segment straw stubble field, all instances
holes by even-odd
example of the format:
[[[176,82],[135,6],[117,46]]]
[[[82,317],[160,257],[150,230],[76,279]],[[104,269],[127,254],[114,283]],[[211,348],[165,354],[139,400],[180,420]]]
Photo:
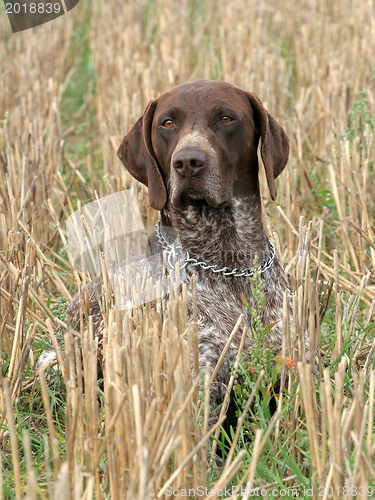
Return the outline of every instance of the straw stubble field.
[[[240,487],[243,497],[375,498],[374,392],[375,310],[374,146],[375,110],[375,6],[371,0],[323,0],[281,1],[210,0],[152,1],[95,0],[40,28],[12,35],[3,10],[0,19],[0,300],[1,367],[0,420],[2,498],[80,498],[145,499],[177,497],[237,498]],[[64,309],[76,290],[91,278],[72,267],[64,240],[65,221],[79,206],[99,197],[133,187],[147,228],[156,222],[157,214],[148,207],[146,189],[130,178],[115,155],[122,137],[142,112],[148,100],[179,83],[198,78],[224,79],[258,94],[269,111],[280,121],[291,139],[291,158],[279,181],[277,202],[271,202],[264,181],[262,187],[267,227],[294,288],[294,320],[288,354],[298,365],[291,369],[273,418],[252,391],[236,387],[246,411],[254,397],[252,419],[245,412],[235,435],[229,436],[230,448],[223,452],[222,466],[212,459],[212,437],[220,428],[208,428],[209,377],[192,380],[190,365],[197,355],[196,325],[186,323],[186,290],[173,294],[167,304],[148,304],[126,314],[114,310],[109,293],[105,312],[104,383],[97,384],[97,346],[90,329],[77,336],[66,330]],[[317,348],[321,374],[317,388],[305,362],[304,331],[310,331],[310,352]],[[39,355],[53,346],[57,351],[60,369],[36,370]],[[269,367],[257,377],[260,388]]]

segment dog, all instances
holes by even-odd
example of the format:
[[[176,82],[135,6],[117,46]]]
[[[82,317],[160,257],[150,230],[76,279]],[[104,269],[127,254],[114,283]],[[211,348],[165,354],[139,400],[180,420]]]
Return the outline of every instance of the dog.
[[[275,180],[285,168],[289,155],[289,140],[283,129],[264,107],[256,94],[241,89],[229,83],[218,81],[201,80],[183,84],[173,88],[150,102],[142,115],[123,139],[118,151],[119,158],[132,176],[148,187],[149,205],[160,212],[160,224],[150,241],[150,247],[158,247],[169,252],[174,248],[166,230],[173,228],[178,234],[180,247],[186,252],[184,266],[188,288],[188,317],[193,317],[190,278],[196,274],[199,360],[199,368],[203,371],[208,363],[214,369],[240,314],[245,314],[245,319],[236,334],[218,373],[210,397],[211,408],[215,409],[222,403],[230,376],[231,365],[234,361],[240,344],[244,326],[248,327],[243,350],[250,352],[254,342],[252,332],[253,320],[248,310],[254,308],[251,278],[254,271],[254,258],[258,263],[266,299],[261,318],[264,325],[275,324],[264,337],[264,346],[271,347],[275,355],[281,353],[283,340],[283,302],[285,292],[291,296],[289,281],[277,258],[272,244],[267,237],[262,220],[262,207],[258,174],[258,152],[262,158],[271,199],[276,197]],[[96,298],[103,293],[100,277],[86,287],[96,331],[100,334],[104,326]],[[80,299],[77,295],[67,310],[67,318],[79,331]],[[250,308],[244,308],[241,296],[246,296]]]

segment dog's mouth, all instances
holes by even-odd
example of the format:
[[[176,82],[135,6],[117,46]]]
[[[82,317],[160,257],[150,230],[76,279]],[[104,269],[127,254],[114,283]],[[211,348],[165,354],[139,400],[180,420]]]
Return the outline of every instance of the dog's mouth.
[[[205,200],[205,198],[204,194],[195,188],[190,187],[186,189],[181,193],[181,200],[182,202],[192,200]]]
[[[198,189],[190,187],[183,190],[180,195],[178,204],[180,209],[186,207],[190,205],[195,206],[207,205],[213,208],[218,208],[223,205],[222,201],[217,199],[215,196],[211,196],[210,193],[204,193]]]

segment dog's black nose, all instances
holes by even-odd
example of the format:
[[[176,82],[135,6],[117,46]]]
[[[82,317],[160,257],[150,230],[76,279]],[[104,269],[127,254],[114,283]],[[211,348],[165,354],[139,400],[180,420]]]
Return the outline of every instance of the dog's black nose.
[[[204,167],[207,159],[206,154],[202,151],[198,149],[192,148],[183,148],[176,153],[173,158],[173,167],[177,172],[177,173],[183,177],[196,176]]]

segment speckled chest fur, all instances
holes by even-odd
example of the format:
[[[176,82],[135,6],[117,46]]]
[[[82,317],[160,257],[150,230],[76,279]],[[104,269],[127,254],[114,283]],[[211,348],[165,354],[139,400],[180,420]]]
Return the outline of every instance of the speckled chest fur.
[[[173,214],[173,210],[167,209],[161,214],[168,220],[173,222],[173,226],[178,232],[182,246],[189,256],[206,263],[234,269],[246,269],[252,266],[255,255],[259,263],[267,259],[269,251],[268,241],[263,230],[259,197],[244,198],[234,200],[223,209],[213,209],[208,206],[190,206],[185,213]],[[188,315],[192,317],[190,276],[195,273],[197,281],[197,300],[199,361],[200,369],[204,371],[207,361],[213,370],[240,315],[245,314],[244,321],[239,328],[217,377],[211,400],[214,407],[222,402],[230,376],[230,365],[234,362],[241,341],[244,325],[249,326],[245,342],[244,350],[249,351],[253,343],[251,332],[252,319],[248,310],[242,303],[242,295],[248,300],[250,308],[254,308],[252,289],[252,280],[248,277],[226,276],[194,266],[188,266],[185,279],[188,291]],[[283,322],[282,324],[284,292],[291,293],[288,279],[276,257],[270,268],[261,275],[266,301],[261,317],[264,325],[276,324],[264,338],[264,345],[271,346],[275,354],[281,353],[282,346]]]

